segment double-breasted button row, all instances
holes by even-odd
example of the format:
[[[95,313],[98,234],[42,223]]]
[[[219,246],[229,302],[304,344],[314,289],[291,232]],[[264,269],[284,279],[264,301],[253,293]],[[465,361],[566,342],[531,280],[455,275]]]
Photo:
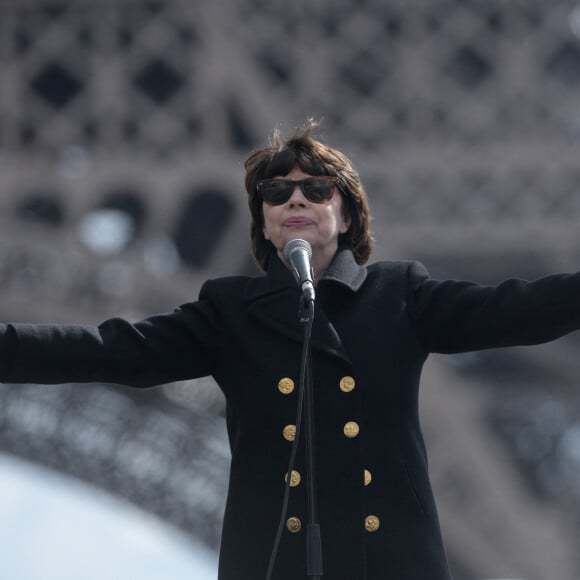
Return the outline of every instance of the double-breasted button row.
[[[372,533],[377,531],[380,527],[380,521],[378,517],[374,515],[368,515],[365,519],[364,525],[366,531]],[[292,533],[296,533],[300,532],[302,525],[300,518],[294,516],[287,518],[286,524],[286,528]]]
[[[287,377],[283,377],[278,383],[278,387],[279,391],[283,394],[289,394],[293,392],[295,387],[295,384],[293,380]],[[348,393],[355,389],[356,383],[355,379],[351,376],[345,376],[340,379],[339,384],[340,389],[344,392]]]
[[[291,378],[285,377],[278,380],[278,389],[283,395],[287,395],[293,392],[295,388],[295,383]],[[282,433],[284,439],[291,442],[295,440],[296,430],[296,425],[291,424],[284,426]]]
[[[295,382],[286,376],[278,381],[278,389],[283,395],[287,395],[293,392],[295,388]],[[360,427],[358,423],[354,421],[348,421],[343,428],[343,432],[346,437],[351,439],[357,437],[360,432]],[[365,519],[364,525],[366,531],[370,533],[375,532],[380,528],[380,519],[375,515],[368,515]],[[349,393],[355,389],[356,385],[355,379],[351,376],[343,376],[339,382],[339,387],[342,392]],[[286,522],[286,528],[291,533],[297,533],[301,531],[302,525],[300,518],[296,516],[290,516]],[[301,474],[293,469],[288,479],[288,473],[285,474],[285,482],[289,483],[290,487],[295,487],[301,484]],[[283,428],[282,433],[284,439],[291,442],[295,440],[296,432],[296,426],[292,424],[288,424]],[[367,486],[372,482],[372,474],[368,469],[364,469],[364,485]]]
[[[348,421],[343,428],[344,435],[348,438],[356,438],[360,432],[360,427],[358,423],[354,421]],[[349,393],[355,389],[356,385],[355,379],[351,376],[345,376],[340,379],[339,384],[340,390],[345,393]],[[365,530],[368,532],[376,532],[380,526],[380,519],[375,515],[370,515],[365,518]],[[364,469],[364,485],[367,486],[371,484],[372,480],[372,474],[368,469]]]
[[[280,379],[278,383],[278,389],[283,395],[287,395],[293,392],[295,388],[295,383],[291,378],[285,377]],[[282,434],[284,438],[288,441],[294,441],[296,432],[296,426],[291,424],[284,426]]]
[[[345,393],[349,393],[355,389],[356,383],[355,379],[351,376],[346,375],[342,377],[339,382],[339,386],[341,391]],[[357,437],[360,431],[360,428],[357,422],[353,421],[349,421],[343,426],[343,431],[344,435],[348,438],[353,438]]]
[[[279,380],[277,385],[279,392],[283,395],[290,395],[295,389],[295,383],[291,378],[285,377]],[[300,532],[302,525],[300,518],[291,515],[286,522],[286,527],[290,533],[295,533]],[[290,478],[288,478],[288,473],[285,474],[285,483],[289,483],[290,487],[297,487],[301,482],[301,475],[297,470],[292,470],[290,474]],[[296,432],[296,426],[293,424],[288,424],[283,428],[282,433],[284,439],[291,442],[295,440]]]

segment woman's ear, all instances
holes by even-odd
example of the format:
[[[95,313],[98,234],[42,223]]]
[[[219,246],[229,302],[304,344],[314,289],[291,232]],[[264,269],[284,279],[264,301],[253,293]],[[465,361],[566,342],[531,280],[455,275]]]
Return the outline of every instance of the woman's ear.
[[[269,240],[270,239],[267,233],[266,228],[266,222],[264,217],[264,213],[263,206],[260,208],[260,212],[261,224],[263,236],[265,240]]]
[[[343,208],[342,213],[342,223],[339,230],[340,233],[343,234],[347,233],[351,225],[352,221],[350,215],[350,214],[346,208]]]

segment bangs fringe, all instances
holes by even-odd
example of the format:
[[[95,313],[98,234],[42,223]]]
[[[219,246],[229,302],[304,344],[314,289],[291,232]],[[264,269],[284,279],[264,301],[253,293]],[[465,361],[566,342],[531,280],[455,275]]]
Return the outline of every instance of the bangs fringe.
[[[322,175],[329,175],[327,164],[316,153],[313,146],[316,143],[311,139],[307,137],[305,138],[296,138],[292,139],[283,147],[276,152],[264,170],[264,178],[268,179],[277,176],[284,176],[291,172],[295,167],[299,167],[304,173],[317,176]]]

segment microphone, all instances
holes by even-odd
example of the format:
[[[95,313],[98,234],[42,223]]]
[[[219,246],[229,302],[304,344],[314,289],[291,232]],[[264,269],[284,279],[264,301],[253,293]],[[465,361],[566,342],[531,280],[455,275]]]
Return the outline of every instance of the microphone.
[[[294,276],[305,300],[314,302],[315,298],[315,294],[312,269],[310,263],[310,259],[312,255],[312,250],[310,244],[304,240],[300,239],[295,239],[286,243],[283,250],[283,255],[285,259],[292,267]]]

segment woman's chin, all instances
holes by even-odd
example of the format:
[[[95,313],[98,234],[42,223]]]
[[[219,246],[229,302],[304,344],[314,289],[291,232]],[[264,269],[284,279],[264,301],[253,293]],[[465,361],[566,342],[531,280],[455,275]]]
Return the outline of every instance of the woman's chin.
[[[305,228],[295,228],[295,230],[288,232],[285,238],[285,243],[292,240],[297,239],[301,239],[307,242],[312,245],[315,243],[316,236],[312,235],[312,233]]]

